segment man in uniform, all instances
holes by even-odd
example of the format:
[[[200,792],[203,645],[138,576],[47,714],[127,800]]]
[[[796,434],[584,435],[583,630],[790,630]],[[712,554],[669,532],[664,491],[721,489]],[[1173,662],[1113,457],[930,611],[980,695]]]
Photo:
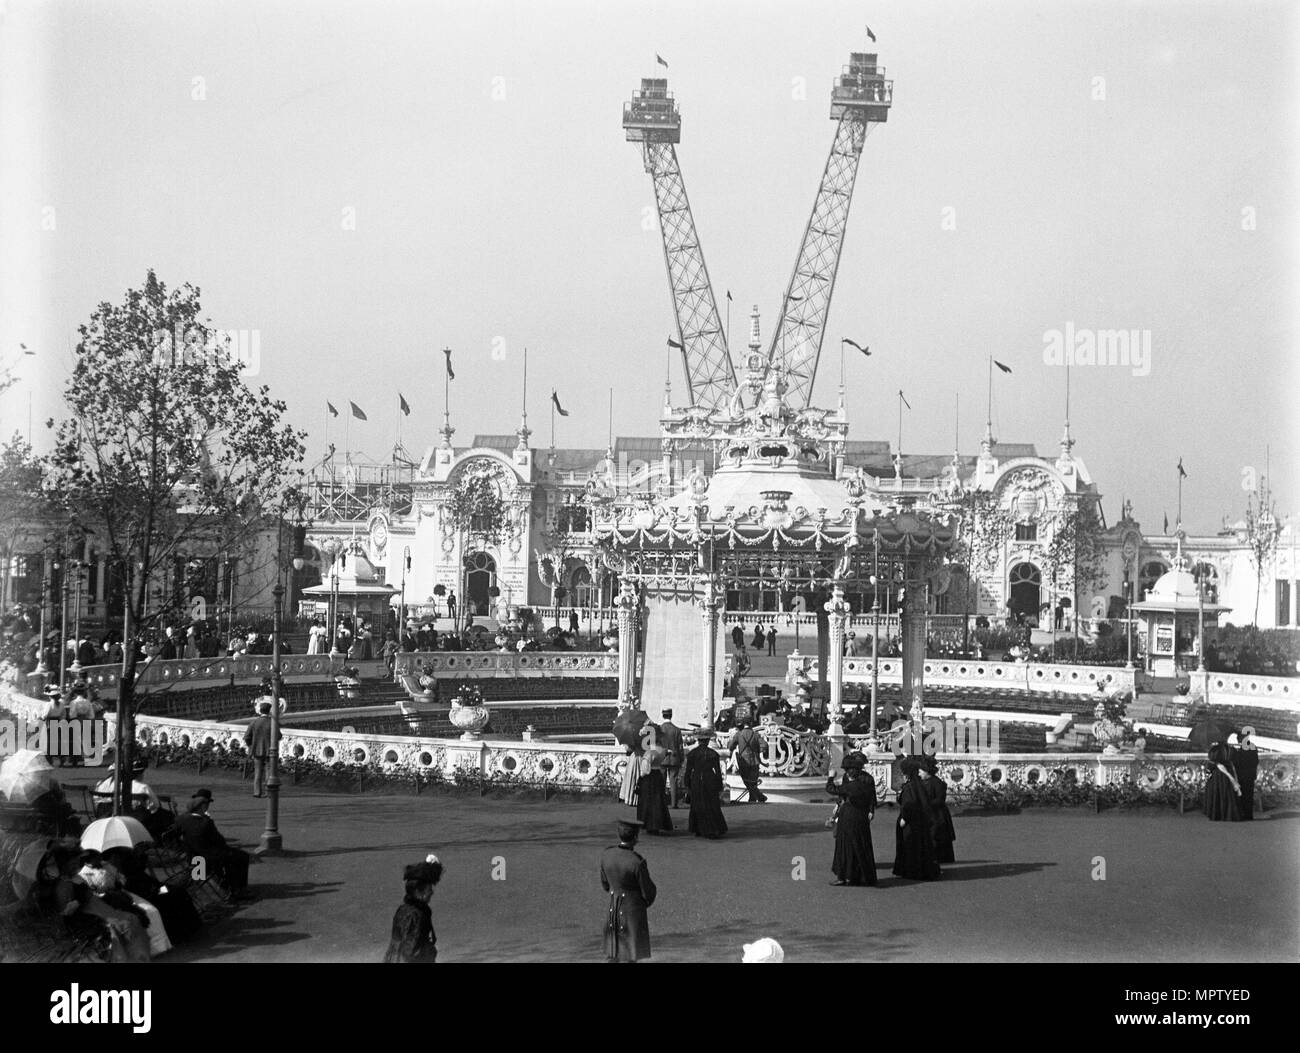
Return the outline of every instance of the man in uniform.
[[[601,885],[610,896],[604,935],[604,948],[607,962],[635,962],[652,956],[647,911],[655,901],[657,889],[650,877],[646,861],[635,850],[641,822],[621,820],[617,822],[619,845],[604,850],[600,862]]]

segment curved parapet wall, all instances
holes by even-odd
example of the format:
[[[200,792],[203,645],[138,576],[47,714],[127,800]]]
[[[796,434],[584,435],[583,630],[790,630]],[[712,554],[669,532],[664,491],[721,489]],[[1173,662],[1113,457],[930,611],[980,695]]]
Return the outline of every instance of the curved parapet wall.
[[[924,682],[927,686],[946,687],[967,687],[997,690],[1074,693],[1095,696],[1100,682],[1109,690],[1133,690],[1135,670],[1108,666],[984,661],[960,659],[927,659],[924,664]],[[872,678],[872,662],[870,657],[849,657],[844,660],[844,679],[846,683],[869,684]],[[879,662],[879,682],[891,685],[902,683],[903,658],[899,657],[881,658]],[[818,677],[818,661],[816,657],[792,655],[788,659],[790,676],[795,677],[803,670],[814,682]]]
[[[397,654],[395,668],[398,674],[414,675],[419,670],[438,679],[527,678],[561,675],[567,676],[609,678],[618,676],[618,654],[608,652],[494,652],[439,651],[435,652],[405,652]]]

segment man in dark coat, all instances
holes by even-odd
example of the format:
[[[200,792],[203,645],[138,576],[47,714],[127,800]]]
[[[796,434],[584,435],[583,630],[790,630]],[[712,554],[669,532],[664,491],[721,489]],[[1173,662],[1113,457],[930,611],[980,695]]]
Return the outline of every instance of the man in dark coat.
[[[607,962],[635,962],[652,956],[647,911],[655,901],[657,889],[650,877],[646,861],[635,850],[641,822],[618,821],[619,845],[604,850],[600,862],[601,885],[610,897],[604,935],[604,949]]]
[[[259,702],[258,709],[258,716],[251,721],[245,733],[244,740],[254,764],[254,781],[253,796],[261,798],[267,796],[265,783],[268,760],[272,753],[278,746],[278,736],[276,742],[272,743],[272,721],[270,716],[272,701]],[[268,685],[264,690],[269,699],[271,694],[271,690]]]
[[[679,807],[681,792],[682,769],[685,759],[685,752],[682,731],[672,723],[673,710],[664,708],[662,725],[659,730],[659,743],[666,752],[664,767],[671,808]]]
[[[745,646],[745,634],[743,624],[738,624],[731,630],[731,637],[733,645],[733,649],[738,652],[743,651]]]
[[[188,812],[178,815],[169,833],[177,835],[191,859],[203,856],[208,867],[220,875],[234,896],[241,897],[247,892],[249,855],[240,849],[229,845],[207,813],[213,799],[211,791],[207,789],[197,789],[191,801]]]
[[[746,718],[732,734],[728,742],[728,747],[733,753],[737,768],[749,796],[749,803],[754,804],[767,802],[767,797],[759,790],[761,757],[764,743],[762,737],[754,727],[752,718]]]
[[[695,748],[687,755],[684,776],[690,800],[688,832],[711,839],[719,839],[726,833],[728,828],[720,803],[720,795],[724,785],[719,756],[711,746],[712,732],[706,729],[697,733]]]

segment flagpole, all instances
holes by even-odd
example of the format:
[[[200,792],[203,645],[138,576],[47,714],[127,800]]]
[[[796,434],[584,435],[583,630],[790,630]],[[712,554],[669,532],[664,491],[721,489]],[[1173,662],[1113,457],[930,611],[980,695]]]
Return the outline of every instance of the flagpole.
[[[523,385],[522,406],[521,408],[523,416],[526,422],[527,404],[527,362],[528,350],[526,345],[524,349],[523,366]]]
[[[614,391],[613,387],[609,387],[609,394],[608,432],[608,446],[612,451],[612,446]]]
[[[990,353],[988,365],[988,404],[987,427],[990,433],[992,428],[992,395],[993,385],[992,387],[993,376],[992,372],[993,366],[993,360]]]
[[[1180,458],[1178,477],[1178,510],[1176,530],[1181,530],[1182,502],[1182,486],[1184,474],[1182,467],[1182,463]]]

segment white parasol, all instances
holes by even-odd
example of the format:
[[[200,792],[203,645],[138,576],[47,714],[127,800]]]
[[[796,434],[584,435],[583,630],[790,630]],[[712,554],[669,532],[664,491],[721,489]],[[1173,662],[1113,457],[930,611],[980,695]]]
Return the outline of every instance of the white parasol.
[[[125,816],[114,816],[96,820],[87,826],[81,837],[81,848],[103,852],[113,848],[132,848],[136,845],[152,843],[153,839],[144,826],[136,819]]]

